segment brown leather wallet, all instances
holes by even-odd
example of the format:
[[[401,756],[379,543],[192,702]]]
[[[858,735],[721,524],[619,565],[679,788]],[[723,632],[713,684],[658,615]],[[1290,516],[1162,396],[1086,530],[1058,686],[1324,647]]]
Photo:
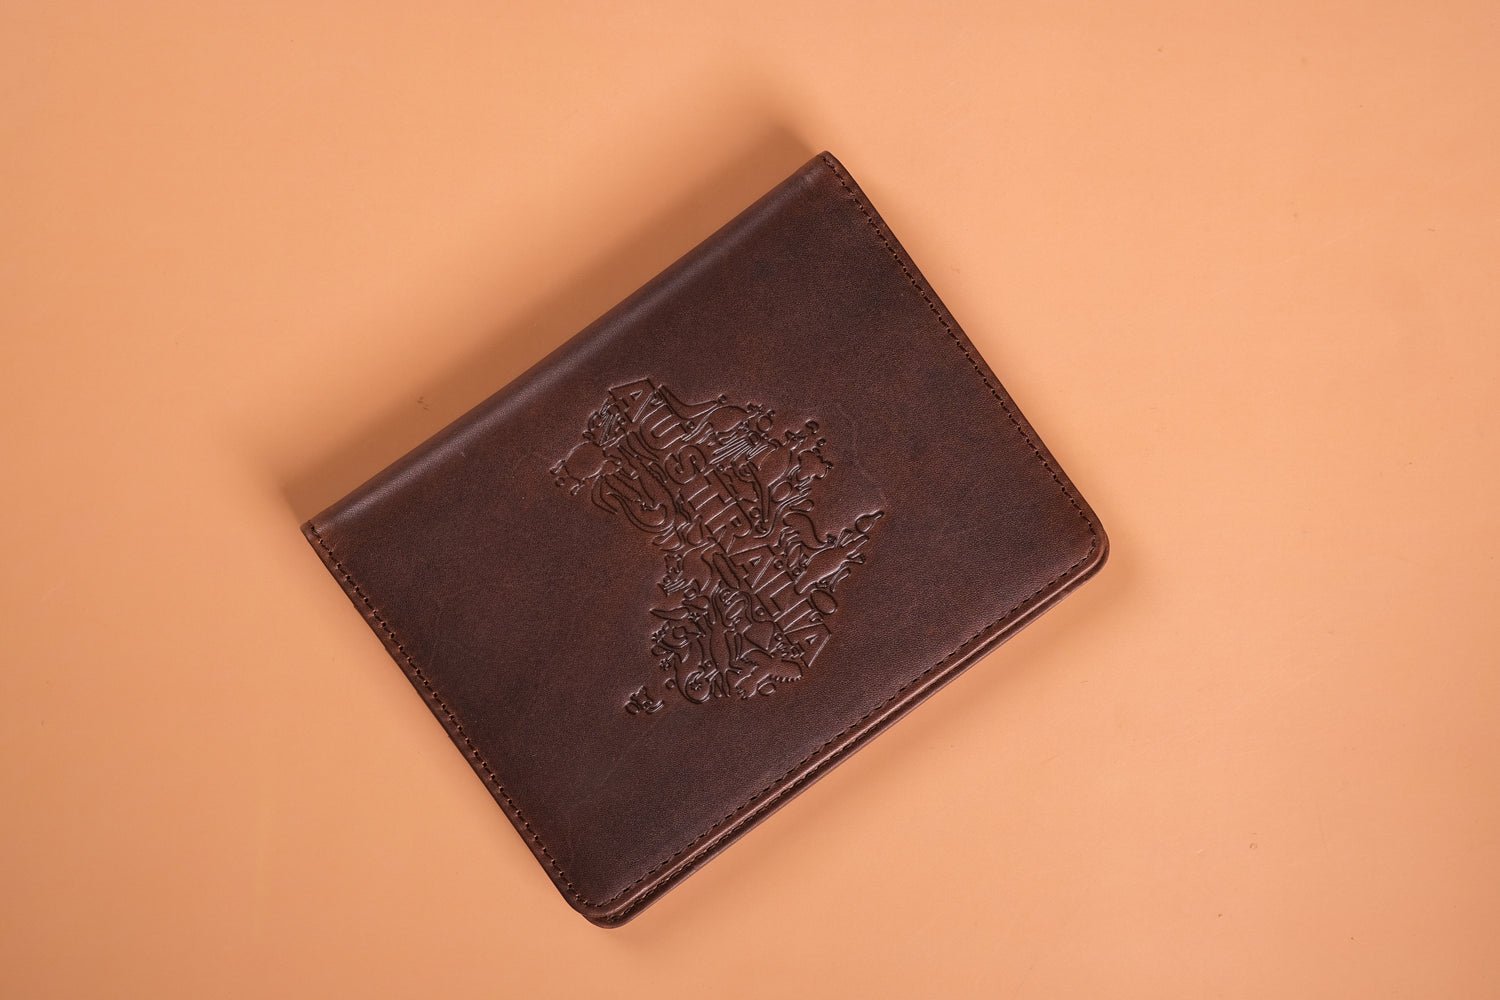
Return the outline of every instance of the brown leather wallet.
[[[626,300],[489,399],[305,525],[302,530],[572,906],[600,926],[622,923],[1099,569],[1109,546],[1097,519],[846,170],[822,153]]]

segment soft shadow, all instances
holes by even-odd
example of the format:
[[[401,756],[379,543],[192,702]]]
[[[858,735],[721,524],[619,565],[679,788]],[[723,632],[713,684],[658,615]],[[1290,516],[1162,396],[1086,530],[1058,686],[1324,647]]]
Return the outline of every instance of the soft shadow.
[[[387,403],[359,432],[329,448],[326,455],[282,482],[282,495],[300,523],[330,505],[426,439],[433,430],[432,416],[443,426],[495,392],[682,255],[794,171],[817,152],[788,129],[776,125],[752,140],[741,155],[707,175],[702,184],[684,193],[673,208],[584,268],[574,282],[558,288],[534,308],[502,324],[481,350],[459,358],[441,378],[416,384]],[[428,401],[435,412],[423,421],[413,416],[412,398]],[[596,248],[580,248],[580,258],[588,259]]]

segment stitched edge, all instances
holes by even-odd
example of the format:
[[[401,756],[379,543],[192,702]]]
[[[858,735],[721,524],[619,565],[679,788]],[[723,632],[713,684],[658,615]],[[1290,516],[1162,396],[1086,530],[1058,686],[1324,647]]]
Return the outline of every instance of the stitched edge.
[[[781,792],[787,789],[777,787],[820,755],[824,750],[848,736],[876,715],[886,710],[912,688],[921,683],[969,647],[1003,624],[1024,607],[1075,570],[1091,557],[1097,546],[1097,534],[1084,556],[1040,588],[1015,605],[994,622],[982,629],[930,667],[904,685],[888,699],[822,745],[722,819],[692,843],[656,866],[602,905],[606,906],[627,894],[642,882],[683,855],[701,846],[742,813],[760,804],[760,800],[770,791]],[[855,740],[827,757],[821,764],[830,764],[859,746],[861,741]],[[638,901],[618,915],[622,917],[639,905]]]
[[[436,706],[442,711],[455,735],[461,740],[571,897],[589,909],[605,909],[687,853],[697,850],[747,811],[763,803],[770,793],[781,793],[805,781],[806,775],[789,785],[783,783],[829,748],[899,701],[911,689],[920,684],[981,639],[1009,621],[1018,612],[1088,561],[1098,548],[1099,540],[1097,529],[1019,419],[917,276],[913,273],[834,160],[826,154],[820,157],[920,297],[975,371],[1089,531],[1091,541],[1088,550],[1078,560],[897,690],[892,696],[820,746],[738,806],[687,845],[654,866],[611,898],[597,903],[581,895],[516,804],[482,754],[376,608],[312,524],[308,524],[309,531],[343,579],[345,589],[360,600]],[[650,897],[648,893],[619,912],[602,918],[610,922],[620,921]],[[861,744],[857,739],[829,755],[820,765],[829,765]]]
[[[1098,534],[1092,522],[1059,477],[1058,473],[1041,452],[1036,442],[1020,421],[1005,398],[978,363],[973,354],[944,315],[921,281],[914,275],[857,193],[846,182],[845,175],[827,153],[819,158],[827,166],[866,221],[943,328],[965,356],[1006,415],[1021,434],[1035,456],[1056,483],[1089,531],[1094,545],[1098,543]]]
[[[575,899],[586,905],[593,905],[576,891],[571,881],[505,789],[477,746],[466,733],[461,723],[434,688],[369,598],[336,556],[315,526],[309,522],[307,527],[326,557],[342,578],[346,591],[357,597],[383,632],[392,647],[401,655],[413,676],[418,680],[433,703],[442,711],[456,736],[460,738],[489,781],[500,794],[528,835]]]

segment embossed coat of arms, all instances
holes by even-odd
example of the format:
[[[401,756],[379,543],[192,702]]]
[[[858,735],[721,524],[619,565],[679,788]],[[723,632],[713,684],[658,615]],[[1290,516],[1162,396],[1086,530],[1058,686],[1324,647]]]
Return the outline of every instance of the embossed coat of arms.
[[[650,693],[656,684],[698,705],[717,698],[767,696],[803,677],[830,639],[839,587],[865,559],[871,531],[884,512],[874,509],[835,531],[822,533],[814,523],[814,485],[833,470],[815,420],[794,429],[776,430],[776,411],[755,403],[731,404],[725,396],[691,405],[648,378],[611,388],[601,406],[589,416],[581,443],[550,468],[559,486],[618,517],[648,537],[665,562],[659,587],[666,600],[649,612],[658,621],[649,639],[659,674],[628,695],[624,709],[632,715],[654,713],[665,704]]]

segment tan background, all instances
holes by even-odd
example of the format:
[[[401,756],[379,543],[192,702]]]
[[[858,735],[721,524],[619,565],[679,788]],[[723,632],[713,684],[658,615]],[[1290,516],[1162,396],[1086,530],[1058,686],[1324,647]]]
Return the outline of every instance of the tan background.
[[[5,654],[0,719],[0,994],[9,997],[533,996],[1486,997],[1500,996],[1500,709],[1497,378],[1500,374],[1500,25],[1493,3],[937,5],[746,3],[668,5],[7,3],[0,10],[0,557]],[[622,931],[598,931],[571,912],[298,533],[297,523],[507,381],[825,146],[846,161],[1105,521],[1115,552],[1101,576]]]

